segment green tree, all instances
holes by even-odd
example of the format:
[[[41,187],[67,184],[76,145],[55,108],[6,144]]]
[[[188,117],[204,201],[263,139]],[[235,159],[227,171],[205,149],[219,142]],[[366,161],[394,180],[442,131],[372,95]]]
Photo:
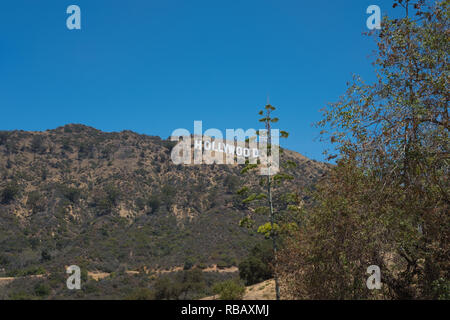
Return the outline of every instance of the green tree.
[[[222,282],[218,283],[213,286],[213,292],[218,295],[219,295],[219,299],[224,300],[242,300],[246,290],[245,287],[239,281],[235,280],[229,280]]]
[[[164,277],[158,277],[154,285],[154,289],[155,299],[158,300],[178,300],[180,296],[182,290],[181,286],[177,283],[173,281],[167,276],[162,276]]]
[[[281,152],[278,144],[272,144],[272,138],[275,137],[271,127],[273,123],[277,123],[280,120],[270,114],[276,109],[272,105],[268,104],[258,114],[263,117],[259,121],[265,124],[265,130],[256,132],[259,138],[260,147],[265,144],[267,148],[265,160],[259,160],[257,164],[253,164],[249,163],[242,169],[241,173],[244,174],[252,170],[263,167],[267,170],[266,177],[261,179],[258,186],[253,186],[252,192],[248,186],[245,186],[236,192],[245,198],[242,202],[249,207],[250,214],[240,221],[241,226],[252,227],[255,221],[251,214],[267,214],[270,220],[257,228],[258,232],[263,234],[272,240],[272,244],[274,260],[273,263],[276,270],[277,263],[278,239],[281,231],[287,227],[280,218],[280,213],[275,206],[274,192],[277,185],[280,185],[282,181],[289,180],[293,177],[285,173],[281,172],[279,164],[275,162]],[[280,300],[280,287],[277,272],[274,273],[276,295],[276,299]],[[288,137],[287,131],[279,131],[279,137],[284,138]],[[283,199],[284,191],[280,191],[278,196]],[[294,163],[287,163],[286,166],[296,165]]]
[[[196,268],[191,270],[186,270],[181,273],[181,279],[179,280],[180,286],[180,293],[185,301],[188,297],[189,294],[193,298],[200,292],[204,289],[206,285],[204,279],[203,272],[199,269]]]
[[[273,277],[273,274],[271,265],[273,262],[273,250],[272,245],[269,240],[264,242],[259,243],[252,249],[248,257],[239,264],[239,270],[240,278],[244,280],[246,285],[252,285],[269,279]]]
[[[448,64],[449,1],[432,2],[403,0],[394,2],[394,6],[403,8],[405,15],[398,19],[385,17],[377,38],[376,81],[369,85],[356,76],[341,100],[324,109],[324,118],[319,124],[323,129],[323,137],[335,145],[335,152],[329,153],[329,159],[336,158],[337,164],[319,185],[314,196],[317,206],[309,212],[308,223],[286,248],[283,257],[284,274],[293,295],[302,298],[362,298],[379,297],[365,288],[366,268],[373,263],[381,268],[384,286],[383,297],[406,299],[416,298],[435,299],[444,296],[441,291],[448,287],[450,270],[448,261],[450,232],[448,168],[449,157],[448,90],[449,73]]]

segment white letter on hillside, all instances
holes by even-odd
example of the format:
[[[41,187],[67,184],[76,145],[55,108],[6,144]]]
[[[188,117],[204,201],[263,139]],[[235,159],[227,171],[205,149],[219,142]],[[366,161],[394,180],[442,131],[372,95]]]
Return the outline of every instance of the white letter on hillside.
[[[212,128],[205,131],[203,138],[204,144],[204,150],[203,159],[205,164],[214,164],[212,163],[223,164],[224,162],[224,155],[222,152],[218,152],[217,148],[218,144],[223,142],[223,136],[221,131],[215,128]],[[207,149],[208,142],[211,147]]]
[[[256,129],[249,129],[245,131],[241,128],[237,129],[226,129],[226,138],[227,142],[234,144],[237,152],[237,147],[243,148],[247,147],[245,142],[248,138],[248,148],[252,149],[253,148],[257,148],[256,133]],[[226,161],[227,164],[235,164],[234,158],[234,154],[227,154]],[[245,164],[245,158],[242,153],[238,156],[236,152],[237,158],[237,164]],[[253,157],[249,157],[249,163],[256,165],[257,159]]]
[[[194,141],[200,141],[200,148],[194,148],[194,164],[202,164],[203,160],[203,152],[201,144],[203,139],[202,125],[202,121],[194,121]]]
[[[178,142],[173,148],[171,152],[171,159],[175,165],[182,164],[191,164],[191,135],[189,131],[185,129],[180,128],[173,131],[170,138],[171,141],[176,141]]]

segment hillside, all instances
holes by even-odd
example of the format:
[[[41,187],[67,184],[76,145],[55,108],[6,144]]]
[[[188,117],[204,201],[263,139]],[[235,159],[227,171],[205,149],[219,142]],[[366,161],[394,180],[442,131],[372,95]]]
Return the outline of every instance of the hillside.
[[[245,288],[245,293],[241,300],[276,300],[275,291],[275,281],[272,279],[263,282],[252,285]],[[217,300],[221,298],[217,295],[210,296],[200,299],[203,300]]]
[[[141,135],[130,131],[107,133],[82,125],[73,124],[44,132],[0,131],[0,276],[21,276],[55,269],[62,270],[66,265],[77,264],[91,271],[112,272],[119,270],[164,269],[176,266],[199,266],[204,268],[216,264],[220,267],[235,266],[261,237],[237,226],[246,211],[235,191],[244,184],[257,183],[257,175],[241,176],[239,165],[174,165],[170,159],[170,152],[175,143],[153,136]],[[306,158],[297,153],[285,150],[281,156],[282,160],[292,160],[298,165],[288,172],[295,177],[290,183],[301,195],[326,171],[327,165]]]

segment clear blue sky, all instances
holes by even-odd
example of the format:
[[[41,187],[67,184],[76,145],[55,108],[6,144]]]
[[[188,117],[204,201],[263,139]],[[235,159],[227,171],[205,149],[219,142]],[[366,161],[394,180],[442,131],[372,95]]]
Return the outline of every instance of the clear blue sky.
[[[0,129],[46,130],[70,123],[81,123],[106,131],[121,131],[126,129],[167,138],[175,128],[193,129],[193,120],[203,120],[203,128],[258,128],[257,112],[265,103],[269,92],[271,104],[278,108],[279,127],[290,132],[290,138],[284,142],[284,146],[321,161],[324,145],[317,141],[318,130],[310,125],[320,119],[319,109],[336,100],[342,94],[353,73],[362,75],[366,79],[373,79],[370,54],[374,48],[374,39],[361,34],[366,31],[366,8],[373,3],[379,5],[383,13],[392,11],[392,0],[349,0],[341,1],[257,0],[229,1],[205,0],[148,0],[107,1],[89,0],[3,0],[0,5]],[[69,31],[66,27],[66,9],[71,3],[81,7],[82,30]]]

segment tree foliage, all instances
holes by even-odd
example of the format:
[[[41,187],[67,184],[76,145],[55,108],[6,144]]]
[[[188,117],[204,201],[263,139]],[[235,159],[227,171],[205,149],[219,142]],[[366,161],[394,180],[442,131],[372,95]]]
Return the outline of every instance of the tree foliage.
[[[323,129],[323,136],[334,144],[337,154],[328,154],[337,160],[337,165],[318,187],[315,197],[317,206],[309,212],[308,222],[284,253],[285,273],[289,290],[295,297],[312,298],[357,298],[384,297],[405,299],[410,298],[437,298],[448,297],[449,271],[449,199],[448,168],[449,157],[448,104],[449,0],[433,4],[423,1],[395,1],[395,6],[402,7],[407,15],[399,19],[385,18],[377,38],[376,81],[369,85],[356,76],[341,100],[324,110],[324,118],[319,124]],[[373,293],[365,288],[366,268],[373,263],[381,268],[384,286],[381,292]]]
[[[252,285],[269,279],[273,277],[273,272],[272,268],[273,260],[273,252],[272,245],[269,241],[265,241],[256,245],[251,251],[248,257],[239,264],[239,270],[240,278],[244,280],[246,285]]]
[[[8,204],[13,201],[20,191],[20,189],[19,185],[15,182],[10,182],[5,186],[0,195],[1,203],[4,204]]]
[[[224,300],[242,300],[243,297],[245,293],[245,286],[242,285],[239,281],[235,280],[226,280],[226,281],[215,284],[213,288],[214,293],[219,295],[219,299]]]
[[[249,209],[249,214],[241,220],[240,225],[253,229],[255,220],[253,215],[268,215],[268,221],[256,228],[257,232],[272,240],[272,244],[274,260],[273,263],[275,270],[277,267],[277,256],[279,237],[286,229],[282,226],[289,225],[296,222],[288,222],[289,218],[285,213],[290,210],[285,210],[289,203],[285,200],[289,198],[284,190],[278,188],[284,181],[293,179],[290,175],[279,171],[281,166],[276,161],[282,151],[278,145],[272,143],[272,138],[275,136],[271,129],[272,123],[276,123],[280,120],[276,117],[272,117],[271,113],[277,109],[268,103],[259,113],[262,118],[258,120],[266,125],[264,133],[259,130],[256,132],[259,137],[260,150],[265,145],[267,158],[264,160],[259,159],[258,163],[247,163],[245,167],[241,170],[241,174],[246,174],[263,166],[267,171],[266,177],[261,178],[259,185],[250,187],[245,186],[238,190],[237,194],[243,197],[242,203]],[[280,298],[280,293],[278,277],[276,272],[274,272],[276,296],[278,301]],[[287,138],[289,134],[285,131],[280,131],[278,138]],[[286,167],[293,166],[290,162]],[[253,266],[246,266],[251,268]]]

